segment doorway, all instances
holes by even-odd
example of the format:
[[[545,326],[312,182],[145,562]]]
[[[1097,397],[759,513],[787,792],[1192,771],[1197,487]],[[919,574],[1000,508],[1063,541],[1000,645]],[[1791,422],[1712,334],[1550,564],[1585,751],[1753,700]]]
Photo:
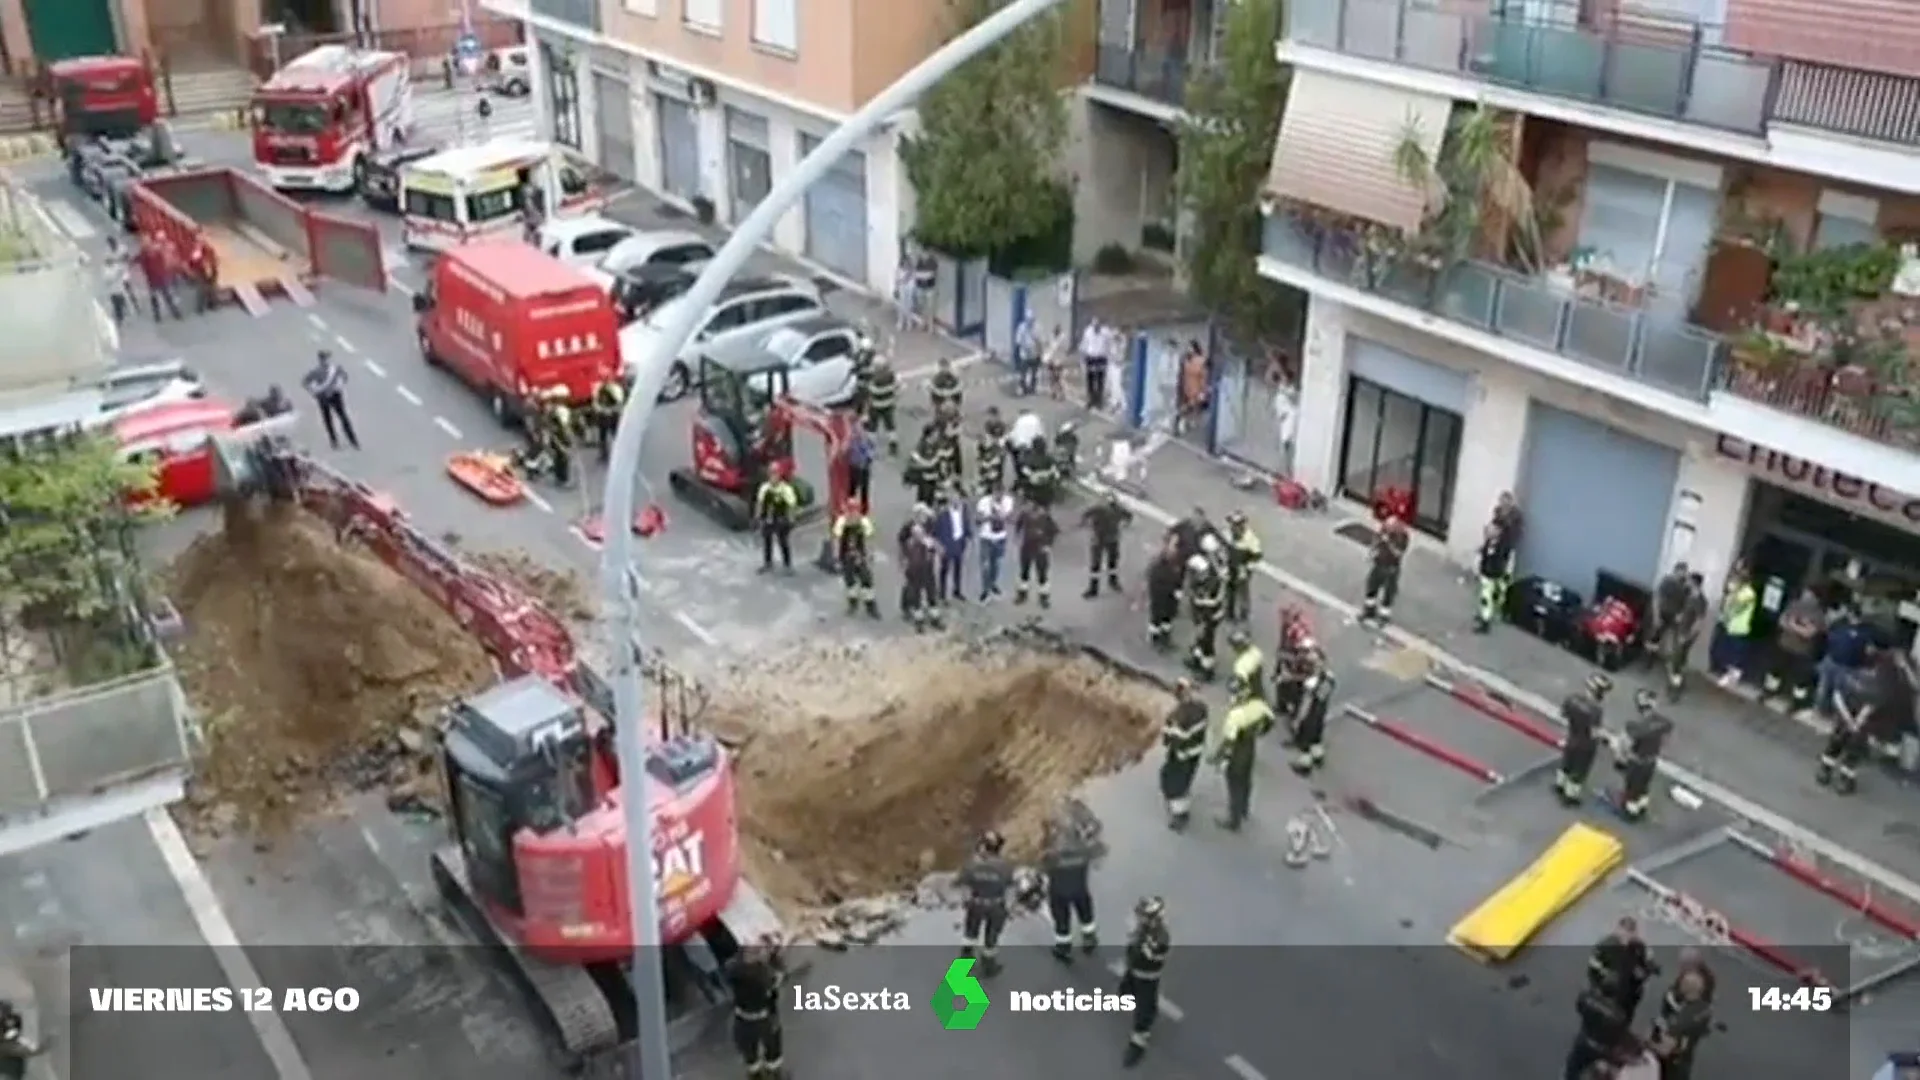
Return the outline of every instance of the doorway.
[[[353,21],[343,17],[342,7],[358,12],[361,0],[274,0],[272,6],[274,17],[268,21],[285,23],[290,33],[332,34],[348,29]]]
[[[1443,540],[1449,530],[1464,419],[1458,414],[1420,401],[1355,375],[1349,379],[1339,470],[1339,489],[1341,495],[1370,503],[1386,489],[1399,488],[1410,494],[1414,508],[1413,527]]]
[[[1747,557],[1760,593],[1760,609],[1756,617],[1759,634],[1770,639],[1782,608],[1805,587],[1816,588],[1829,608],[1856,601],[1871,621],[1877,622],[1893,644],[1911,650],[1920,626],[1920,540],[1898,529],[1764,483],[1756,482],[1749,519]]]

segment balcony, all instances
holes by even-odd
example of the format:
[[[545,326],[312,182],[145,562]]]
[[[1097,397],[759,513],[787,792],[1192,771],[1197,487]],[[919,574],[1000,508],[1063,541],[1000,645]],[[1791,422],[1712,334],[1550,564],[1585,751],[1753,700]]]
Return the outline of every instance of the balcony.
[[[1182,107],[1190,75],[1209,66],[1217,52],[1221,21],[1215,0],[1200,0],[1177,4],[1169,0],[1100,0],[1098,10],[1097,53],[1094,83],[1133,93],[1176,108]]]
[[[1426,266],[1368,251],[1356,236],[1281,209],[1267,219],[1262,251],[1270,258],[1428,313],[1698,402],[1705,402],[1718,383],[1726,343],[1715,334],[1646,312],[1567,292],[1486,262],[1468,260],[1441,267]]]
[[[1619,35],[1588,27],[1523,23],[1490,15],[1473,15],[1422,8],[1412,0],[1293,0],[1286,7],[1286,40],[1295,44],[1490,82],[1511,88],[1602,105],[1626,111],[1747,134],[1763,134],[1781,77],[1780,63],[1719,50],[1703,42],[1700,30],[1664,32],[1656,39],[1625,40]]]
[[[1108,45],[1103,43],[1098,46],[1094,81],[1100,84],[1131,92],[1174,107],[1183,107],[1190,70],[1188,57],[1151,49]]]

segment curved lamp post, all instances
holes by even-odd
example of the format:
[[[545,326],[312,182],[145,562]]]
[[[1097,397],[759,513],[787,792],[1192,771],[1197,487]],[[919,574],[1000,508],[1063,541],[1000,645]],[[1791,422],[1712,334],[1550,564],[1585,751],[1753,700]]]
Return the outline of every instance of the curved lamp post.
[[[701,274],[639,367],[616,432],[603,500],[605,539],[601,567],[601,589],[612,608],[612,680],[616,705],[616,742],[625,793],[628,882],[635,952],[632,975],[637,1011],[635,1080],[672,1080],[660,953],[649,944],[659,937],[659,909],[653,870],[652,783],[644,764],[646,727],[638,656],[642,630],[632,522],[642,442],[672,364],[692,334],[697,320],[785,214],[837,160],[958,67],[1062,0],[1016,0],[942,47],[871,100],[831,134],[774,187],[731,236]]]

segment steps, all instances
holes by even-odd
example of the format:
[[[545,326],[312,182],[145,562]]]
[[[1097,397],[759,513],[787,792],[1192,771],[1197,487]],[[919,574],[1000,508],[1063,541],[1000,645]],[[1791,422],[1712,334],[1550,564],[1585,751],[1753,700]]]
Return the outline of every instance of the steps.
[[[242,66],[190,71],[176,71],[171,75],[172,100],[178,116],[185,117],[234,112],[246,106],[257,84],[251,72]]]

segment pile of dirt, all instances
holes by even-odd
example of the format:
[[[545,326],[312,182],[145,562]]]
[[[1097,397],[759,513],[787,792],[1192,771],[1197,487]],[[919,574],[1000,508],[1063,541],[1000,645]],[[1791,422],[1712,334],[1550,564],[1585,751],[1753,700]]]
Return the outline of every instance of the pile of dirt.
[[[170,571],[170,595],[184,617],[185,636],[175,651],[183,682],[201,717],[207,747],[185,813],[190,823],[212,833],[235,827],[267,833],[287,825],[346,790],[391,787],[431,791],[436,773],[430,753],[432,727],[445,702],[487,687],[494,676],[486,653],[425,595],[365,552],[341,546],[325,527],[293,508],[275,507],[262,511],[229,510],[225,531],[200,538],[174,561]]]
[[[540,564],[524,550],[512,550],[469,553],[467,557],[477,566],[519,587],[560,618],[573,622],[591,621],[598,616],[598,606],[592,589],[577,571],[565,568],[557,570]]]
[[[1036,856],[1045,819],[1084,781],[1134,763],[1155,741],[1168,701],[1163,692],[1085,658],[903,642],[900,646],[835,647],[859,656],[806,655],[776,671],[717,695],[704,726],[737,731],[758,719],[758,730],[739,747],[739,807],[746,872],[780,909],[792,913],[860,897],[911,890],[930,874],[959,868],[982,830],[1000,829],[1018,860]]]

